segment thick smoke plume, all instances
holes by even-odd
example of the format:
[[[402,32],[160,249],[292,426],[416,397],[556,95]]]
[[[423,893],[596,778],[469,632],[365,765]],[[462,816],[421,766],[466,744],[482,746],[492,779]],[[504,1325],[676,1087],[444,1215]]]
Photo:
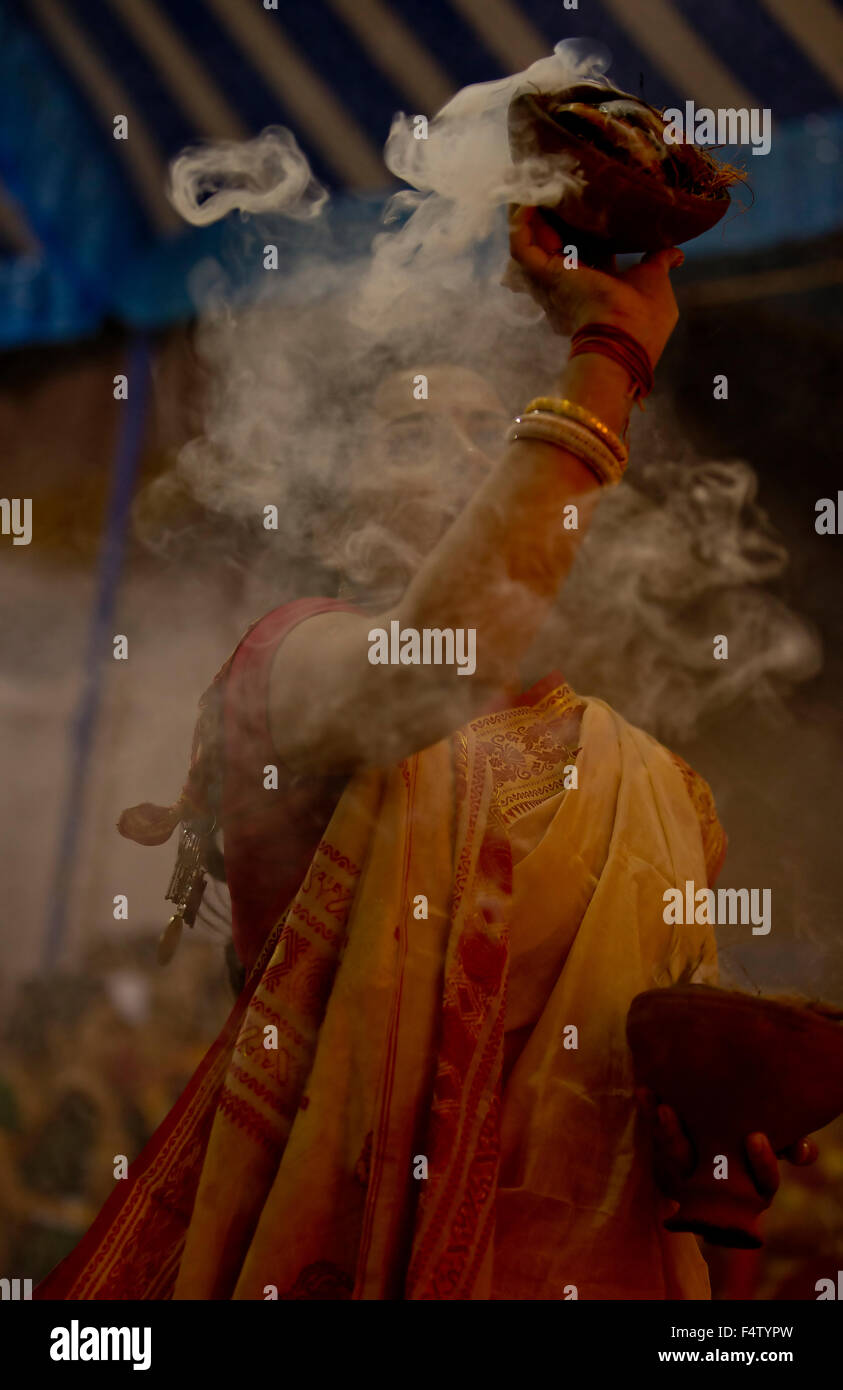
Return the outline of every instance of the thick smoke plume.
[[[431,121],[423,139],[416,117],[396,115],[385,149],[386,163],[409,187],[388,200],[382,229],[365,255],[349,255],[321,190],[289,131],[272,128],[255,141],[189,150],[172,168],[172,201],[187,220],[203,225],[235,209],[251,219],[256,266],[265,244],[283,244],[291,219],[302,224],[295,254],[246,298],[213,266],[202,291],[198,343],[210,379],[203,433],[182,452],[177,471],[157,483],[158,505],[141,507],[140,524],[159,547],[169,542],[161,521],[168,495],[186,488],[209,510],[233,521],[258,612],[301,593],[348,592],[375,606],[397,596],[438,535],[461,509],[501,448],[506,421],[531,397],[549,388],[565,360],[566,342],[553,334],[528,297],[505,288],[508,204],[553,204],[578,177],[577,169],[543,157],[515,165],[509,155],[505,112],[516,91],[557,89],[584,78],[605,81],[603,55],[570,41],[520,75],[463,90]],[[531,666],[559,666],[579,690],[609,699],[628,717],[663,736],[690,733],[702,715],[744,695],[770,700],[782,683],[812,675],[820,663],[817,638],[765,585],[783,572],[788,560],[757,505],[755,477],[746,463],[693,460],[659,431],[657,402],[645,427],[636,421],[629,482],[601,502],[596,521]],[[268,503],[279,507],[279,531],[263,531],[260,519]],[[712,660],[712,638],[729,635],[729,662]],[[417,403],[411,386],[418,373],[429,377],[429,399]],[[399,518],[408,511],[417,520],[414,543]]]

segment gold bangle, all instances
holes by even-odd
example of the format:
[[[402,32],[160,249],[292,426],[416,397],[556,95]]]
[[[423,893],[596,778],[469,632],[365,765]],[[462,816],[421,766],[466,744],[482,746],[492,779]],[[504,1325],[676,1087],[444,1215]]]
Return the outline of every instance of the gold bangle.
[[[628,457],[628,451],[620,438],[595,415],[577,403],[564,398],[538,397],[529,403],[524,412],[525,415],[534,411],[549,411],[557,415],[570,418],[582,424],[594,432],[609,448],[619,463],[626,464]]]

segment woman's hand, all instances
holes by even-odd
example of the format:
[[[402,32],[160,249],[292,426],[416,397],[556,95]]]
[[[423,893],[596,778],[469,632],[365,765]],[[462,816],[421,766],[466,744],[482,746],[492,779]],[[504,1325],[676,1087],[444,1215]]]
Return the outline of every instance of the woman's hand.
[[[576,269],[565,269],[562,240],[536,207],[517,207],[510,217],[510,250],[520,272],[512,264],[503,280],[510,288],[528,291],[543,308],[554,331],[567,336],[588,323],[606,323],[625,329],[645,348],[654,367],[679,317],[668,271],[683,264],[685,254],[676,247],[645,256],[639,264],[621,272],[606,272],[583,265]]]
[[[664,1195],[676,1199],[681,1184],[691,1176],[696,1165],[696,1154],[675,1110],[658,1102],[652,1091],[640,1087],[636,1092],[636,1098],[651,1126],[653,1149],[654,1173],[657,1185]],[[744,1139],[747,1165],[759,1194],[769,1207],[779,1186],[780,1178],[777,1158],[766,1136],[760,1133],[751,1133]],[[811,1140],[801,1139],[778,1155],[796,1166],[806,1166],[814,1162],[818,1155],[817,1145]]]

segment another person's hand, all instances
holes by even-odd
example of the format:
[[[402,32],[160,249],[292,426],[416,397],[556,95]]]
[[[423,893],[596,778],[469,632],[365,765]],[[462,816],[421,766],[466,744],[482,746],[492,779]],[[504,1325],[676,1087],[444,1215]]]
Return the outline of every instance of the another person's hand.
[[[650,1122],[652,1135],[654,1172],[657,1185],[665,1195],[676,1200],[682,1183],[691,1176],[697,1161],[693,1146],[675,1110],[659,1102],[652,1091],[640,1087],[636,1092],[636,1098],[642,1111]],[[814,1162],[818,1155],[817,1145],[810,1139],[801,1139],[776,1156],[767,1137],[760,1133],[750,1133],[745,1140],[747,1165],[759,1194],[769,1207],[779,1186],[780,1178],[777,1157],[782,1157],[796,1166],[806,1166]]]
[[[675,247],[645,256],[638,264],[625,270],[607,272],[582,265],[575,269],[565,268],[562,240],[536,207],[517,207],[510,217],[510,250],[514,262],[502,282],[515,290],[526,289],[544,310],[553,329],[561,334],[571,335],[587,323],[608,323],[626,330],[645,348],[654,367],[678,319],[678,309],[668,273],[683,263],[684,253]]]

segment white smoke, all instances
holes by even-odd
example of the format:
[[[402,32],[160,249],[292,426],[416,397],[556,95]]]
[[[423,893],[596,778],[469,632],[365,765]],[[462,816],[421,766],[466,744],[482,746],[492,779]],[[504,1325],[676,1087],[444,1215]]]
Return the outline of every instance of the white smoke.
[[[172,163],[170,199],[181,217],[195,225],[207,225],[219,220],[234,210],[256,214],[275,212],[297,219],[310,220],[319,216],[328,198],[327,192],[314,178],[304,155],[291,132],[283,127],[268,127],[252,142],[224,141],[187,149]]]
[[[237,550],[258,602],[270,607],[298,594],[332,592],[342,579],[373,604],[395,596],[470,495],[488,465],[460,428],[466,412],[494,427],[499,450],[507,418],[551,384],[567,350],[526,295],[515,295],[500,283],[507,267],[507,204],[553,204],[578,176],[575,167],[544,157],[513,163],[505,124],[509,102],[519,90],[554,90],[578,80],[604,81],[605,55],[570,41],[520,75],[460,91],[431,122],[423,139],[416,118],[396,115],[385,149],[386,163],[410,187],[387,201],[382,230],[365,256],[351,256],[325,214],[327,200],[290,133],[277,128],[246,144],[209,145],[183,155],[172,168],[172,201],[187,220],[205,225],[235,208],[254,217],[254,255],[266,242],[281,241],[285,221],[311,222],[312,248],[275,274],[267,271],[248,305],[226,287],[225,274],[204,268],[208,293],[196,338],[209,380],[203,433],[183,450],[176,470],[159,481],[140,507],[141,530],[160,550],[172,545],[171,502],[187,493],[227,522],[218,542],[229,563]],[[782,683],[812,675],[821,660],[814,632],[762,586],[782,574],[788,558],[755,503],[756,479],[746,463],[676,462],[683,449],[636,423],[630,481],[606,500],[534,659],[560,666],[579,689],[611,699],[623,713],[662,735],[688,734],[702,715],[749,692],[767,700]],[[730,634],[729,662],[712,661],[712,633]],[[423,410],[414,401],[411,382],[422,372],[432,385]],[[278,506],[279,531],[261,530],[262,509]],[[409,511],[418,528],[398,524]]]
[[[777,710],[782,689],[817,674],[822,664],[821,644],[814,629],[765,585],[785,574],[789,556],[755,500],[757,480],[745,461],[677,461],[663,454],[664,445],[653,436],[639,447],[633,482],[603,499],[578,561],[534,656],[540,665],[565,652],[564,672],[575,688],[599,694],[632,721],[668,739],[689,739],[701,721],[748,695],[758,704]],[[714,639],[720,635],[728,639],[728,659],[714,659]]]

